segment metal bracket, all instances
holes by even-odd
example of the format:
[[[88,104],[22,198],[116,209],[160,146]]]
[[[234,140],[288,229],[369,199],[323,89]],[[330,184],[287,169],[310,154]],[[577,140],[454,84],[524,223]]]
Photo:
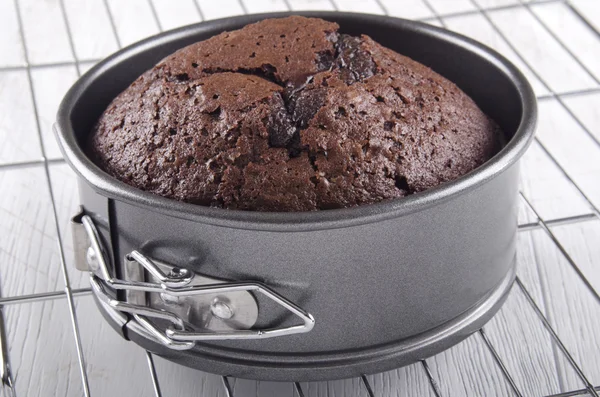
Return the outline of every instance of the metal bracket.
[[[265,285],[257,282],[229,282],[200,275],[190,270],[153,260],[136,250],[125,257],[125,280],[113,278],[110,274],[98,231],[91,217],[82,213],[72,219],[74,239],[76,268],[90,272],[90,282],[94,293],[105,309],[114,317],[120,317],[126,313],[132,316],[127,327],[172,349],[183,350],[192,348],[196,341],[244,339],[262,339],[308,332],[314,327],[315,321],[312,315]],[[296,315],[303,323],[296,325],[266,329],[250,329],[258,317],[258,307],[251,292],[261,294]],[[126,291],[126,301],[115,300],[106,291],[106,287]]]
[[[197,328],[214,331],[229,331],[239,329],[250,329],[256,322],[258,318],[258,305],[253,295],[247,291],[212,294],[208,293],[194,296],[175,296],[165,292],[158,294],[148,294],[142,291],[127,291],[126,298],[127,302],[172,312],[176,314],[187,323],[192,324]],[[136,250],[124,258],[125,268],[125,276],[126,280],[141,281],[148,280],[160,284],[162,275],[173,275],[179,268],[157,260],[152,260],[152,264],[163,274],[157,277],[150,272],[145,272],[146,266],[140,265],[139,261],[148,260]],[[220,284],[224,284],[228,282],[196,273],[185,285],[190,286],[196,286]]]
[[[80,207],[80,212],[72,218],[70,224],[72,232],[72,238],[74,253],[74,259],[75,269],[82,271],[88,271],[90,270],[86,256],[90,247],[90,242],[81,219],[84,214],[82,209]]]

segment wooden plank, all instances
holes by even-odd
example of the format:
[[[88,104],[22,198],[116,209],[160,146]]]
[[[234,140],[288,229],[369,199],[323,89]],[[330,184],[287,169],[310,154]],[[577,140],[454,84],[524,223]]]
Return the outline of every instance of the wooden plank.
[[[235,397],[297,397],[298,395],[295,391],[294,384],[290,382],[280,382],[258,381],[243,379],[230,379]],[[342,380],[314,382],[301,382],[302,391],[305,397],[362,397],[366,396],[366,392],[359,379],[355,378]]]
[[[434,397],[435,395],[421,363],[417,363],[405,367],[379,374],[366,376],[370,383],[376,396],[385,397]]]
[[[476,8],[473,3],[469,0],[427,0],[438,14],[441,15],[453,13],[470,11],[474,11]]]
[[[536,5],[531,7],[533,11],[569,49],[587,68],[597,79],[600,78],[600,39],[596,32],[586,25],[582,23],[578,16],[564,3],[552,3]]]
[[[493,357],[478,335],[472,335],[463,342],[427,360],[433,376],[437,380],[442,396],[514,396],[515,394],[494,361]]]
[[[42,68],[31,69],[31,74],[33,85],[33,89],[38,115],[39,124],[46,157],[50,159],[63,158],[55,139],[52,126],[56,121],[56,114],[60,103],[66,92],[77,79],[78,75],[75,66],[60,66],[62,67]]]
[[[431,9],[421,0],[407,0],[400,2],[396,0],[382,0],[381,2],[385,8],[388,15],[398,17],[411,19],[428,18],[433,16]]]
[[[523,306],[522,298],[513,294],[504,309],[486,328],[487,334],[511,373],[519,372],[516,381],[525,394],[535,395],[556,390],[565,391],[570,388],[582,388],[560,355],[558,364],[553,364],[554,349],[551,354],[547,349],[548,336],[539,332],[539,326],[527,308]],[[82,338],[92,382],[92,395],[153,395],[143,352],[133,344],[122,342],[97,314],[88,296],[89,303],[85,306],[78,302],[78,313],[83,312],[78,322],[85,324]],[[475,341],[469,340],[467,345],[430,360],[435,377],[443,382],[445,395],[504,395],[510,392],[505,383],[496,390],[487,389],[504,379],[476,334]],[[585,296],[573,298],[570,294],[580,294],[581,284],[576,278],[563,277],[562,272],[550,267],[542,277],[554,277],[540,286],[538,266],[545,267],[547,262],[556,263],[549,248],[536,242],[536,255],[544,260],[536,260],[532,248],[524,249],[520,241],[520,263],[526,264],[524,271],[521,265],[518,272],[539,304],[553,316],[564,322],[573,321],[574,313],[583,313],[597,318],[597,312],[590,311],[591,303]],[[561,179],[559,173],[537,147],[524,163],[528,166],[523,178],[527,194],[532,196],[534,204],[545,218],[557,217],[565,213],[577,213],[581,207],[582,201],[573,198],[573,189]],[[207,375],[172,364],[156,358],[160,381],[163,386],[163,395],[224,395],[219,377]],[[377,396],[416,395],[432,395],[419,365],[370,377]],[[561,235],[556,227],[556,232],[593,282],[597,283],[596,275],[598,252],[591,244],[598,236],[595,223],[590,222],[590,230],[584,229],[573,231],[570,227]],[[57,196],[57,208],[62,232],[77,201],[74,181],[66,166],[52,166],[51,171],[54,191]],[[572,340],[580,337],[583,341],[571,340],[579,354],[576,360],[581,361],[586,371],[596,369],[593,354],[599,350],[592,344],[590,324],[578,324],[576,318],[571,328],[561,326],[561,336],[573,333]],[[294,396],[291,384],[236,380],[234,384],[235,396]],[[359,381],[355,380],[339,382],[317,382],[304,385],[305,395],[332,396],[367,395]],[[15,228],[3,229],[5,213],[0,211],[0,266],[6,266],[5,246],[11,253],[17,244],[21,256],[27,256],[32,247],[28,246],[23,250],[21,245],[28,244],[38,249],[35,238],[30,240],[25,232],[17,227],[15,236],[9,237],[7,244],[4,237],[15,233]],[[40,227],[39,209],[29,200],[36,199],[33,189],[10,196],[10,206],[0,199],[1,208],[7,206],[20,216],[37,215],[33,220],[10,220],[10,222],[21,222],[28,228]],[[19,368],[43,366],[52,370],[54,375],[63,358],[51,357],[46,361],[39,355],[33,358],[30,353],[24,354]],[[573,132],[572,123],[564,123],[556,126],[560,139],[549,138],[553,154],[566,145],[564,141],[570,139]],[[588,157],[587,152],[579,152],[579,156],[569,154],[559,159],[569,165],[570,172],[576,169],[576,164]],[[15,129],[34,120],[31,112],[22,117],[15,118],[19,124],[6,129],[6,136],[23,136],[14,133]],[[291,1],[293,7],[332,7],[328,1]],[[554,299],[545,299],[547,284],[564,283],[563,289]],[[36,388],[18,389],[19,395],[48,395],[47,390],[54,390],[51,383],[43,383],[48,389],[36,394]],[[56,266],[56,254],[51,261],[42,253],[39,260],[35,257],[36,265],[45,270],[51,270],[44,264]],[[32,323],[24,325],[31,331],[51,329],[52,338],[63,328],[49,328]],[[27,370],[20,370],[16,386],[39,378],[26,376]],[[448,379],[458,371],[463,373],[466,385]],[[59,388],[55,395],[82,395],[75,387],[67,392]],[[588,118],[581,116],[586,124],[598,126],[592,109]],[[47,349],[55,348],[43,346],[44,355],[66,355],[69,350],[47,353]],[[582,104],[573,104],[573,109],[582,107],[593,108],[595,103],[591,102]],[[41,211],[45,224],[52,220],[47,209]],[[38,178],[31,183],[37,187],[43,186],[43,179]],[[55,310],[45,307],[39,312],[52,314]],[[70,377],[74,385],[78,380],[78,372]],[[531,214],[522,209],[524,219],[531,219]],[[531,234],[526,232],[525,239],[531,239],[527,244],[533,245]],[[35,133],[35,128],[23,128],[23,132]],[[221,2],[215,2],[215,7],[228,8]],[[0,267],[0,272],[3,280],[7,271]],[[13,287],[20,282],[15,276],[14,283],[6,287]],[[21,171],[0,171],[0,178],[4,178],[4,173]],[[561,376],[552,378],[553,368]],[[120,1],[117,7],[121,8],[129,6]],[[4,193],[4,179],[0,179],[0,186]],[[25,349],[29,352],[38,351],[37,347]],[[89,316],[94,313],[99,317],[91,320]],[[448,368],[460,362],[458,369]],[[11,155],[15,151],[9,148],[6,155]],[[21,355],[20,350],[15,349],[13,354]],[[0,118],[0,127],[4,121],[3,114]],[[7,102],[14,101],[14,97],[8,97]],[[547,45],[542,41],[538,49]],[[404,389],[403,384],[414,385]],[[69,335],[70,328],[66,328],[65,334]],[[227,8],[218,12],[230,12]],[[22,179],[31,179],[23,174]],[[575,136],[582,132],[575,130]],[[48,239],[55,245],[55,239]],[[562,299],[566,302],[553,302]],[[589,247],[581,249],[586,243]],[[54,274],[61,275],[57,269]],[[209,2],[202,0],[201,5]],[[546,308],[546,300],[550,302]]]
[[[526,300],[519,288],[514,287],[505,304],[496,316],[484,327],[485,331],[501,359],[514,380],[520,392],[527,396],[540,396],[567,392],[558,376],[558,369],[555,361],[556,349],[549,335]],[[539,279],[539,274],[535,265],[536,259],[531,232],[521,232],[518,237],[518,275],[523,283],[527,285],[530,293],[541,309],[545,309],[543,293]],[[572,368],[565,368],[572,373]],[[585,387],[580,381],[579,386]]]
[[[0,235],[0,286],[4,297],[61,290],[64,286],[57,251],[57,240],[52,211],[43,168],[38,166],[21,169],[5,170],[0,172]]]
[[[262,397],[275,397],[294,396],[294,388],[293,383],[287,382],[270,382],[260,381],[256,383],[257,396]],[[233,395],[236,396],[236,394]]]
[[[529,224],[537,221],[537,218],[533,212],[525,202],[524,200],[520,200],[519,202],[518,215],[518,224],[521,225]]]
[[[288,11],[289,9],[284,0],[240,0],[243,2],[246,9],[249,13],[256,13],[275,12]]]
[[[522,191],[543,219],[547,220],[591,213],[590,207],[569,181],[535,141],[521,160],[521,172],[520,183]]]
[[[350,379],[324,382],[303,382],[302,387],[305,397],[366,397],[366,392],[359,378]]]
[[[203,372],[172,363],[155,355],[154,358],[158,379],[161,390],[163,396],[174,397],[200,396],[225,397],[225,391],[220,376]]]
[[[372,14],[384,14],[384,11],[381,7],[376,0],[332,0],[336,5],[336,6],[339,11],[356,12],[360,12]]]
[[[0,159],[0,164],[35,160],[41,158],[40,144],[36,129],[32,98],[30,92],[30,87],[26,71],[5,71],[0,73],[0,116]]]
[[[85,60],[102,58],[114,52],[118,49],[117,41],[112,29],[108,12],[102,0],[89,0],[84,2],[77,0],[63,0],[68,23],[72,35],[75,52],[78,60]]]
[[[538,124],[538,137],[567,172],[590,198],[596,206],[600,206],[600,185],[597,180],[600,173],[600,146],[586,133],[557,101],[553,100],[539,102],[539,110],[540,116]]]
[[[58,0],[37,1],[35,0],[18,0],[23,26],[26,50],[30,64],[40,64],[73,61],[73,57],[71,53],[66,26]]]
[[[288,0],[293,11],[297,11],[306,10],[322,10],[333,11],[334,7],[330,0]]]
[[[199,22],[201,21],[201,17],[193,0],[169,1],[171,0],[151,0],[156,10],[157,16],[163,30],[167,30],[186,25]]]
[[[147,0],[131,0],[125,1],[111,0],[107,0],[109,7],[109,11],[114,21],[117,32],[122,46],[126,46],[132,43],[146,38],[159,32],[159,28],[156,23],[149,4]]]
[[[505,6],[518,4],[518,0],[474,0],[483,8],[488,8]]]
[[[582,281],[543,230],[530,231],[532,236],[535,255],[535,262],[527,265],[535,266],[540,275],[540,285],[542,289],[546,316],[560,338],[592,383],[600,385],[600,332],[600,306],[595,298],[585,286]],[[581,382],[570,369],[570,365],[562,354],[556,354],[556,361],[559,374],[564,390],[575,390],[580,388]],[[581,255],[588,256],[592,254],[590,247],[596,242],[586,239],[585,244],[572,248],[579,251]],[[577,230],[586,224],[563,226],[569,230]],[[525,283],[528,288],[532,288],[531,284]]]
[[[253,380],[243,379],[229,378],[230,384],[232,388],[234,397],[258,397],[258,382]],[[281,397],[291,397],[293,396],[292,392],[288,391],[287,393],[283,393]]]
[[[15,384],[16,395],[29,397],[62,396],[74,397],[83,395],[83,387],[72,329],[70,315],[66,299],[62,298],[45,302],[25,303],[6,306],[4,310],[9,357]]]
[[[564,98],[564,101],[567,106],[584,125],[594,136],[600,142],[600,109],[597,104],[600,103],[600,94],[596,94],[592,94],[569,97]]]
[[[600,32],[600,2],[596,1],[584,0],[570,0],[570,4],[572,5],[574,9],[578,11],[585,19],[595,30]]]
[[[2,40],[0,40],[0,54],[2,54],[2,58],[0,60],[0,66],[4,67],[9,66],[18,66],[26,64],[25,60],[23,44],[19,30],[19,26],[14,1],[2,1],[0,4],[0,25],[2,28]]]
[[[556,379],[557,369],[554,359],[554,352],[550,337],[545,330],[533,311],[528,306],[519,291],[514,287],[501,311],[485,327],[485,331],[520,392],[526,395],[538,396],[566,391]],[[513,391],[479,335],[473,335],[464,342],[428,360],[434,376],[440,386],[442,395],[496,395],[500,396],[513,395]],[[531,236],[527,233],[519,233],[518,241],[517,271],[521,279],[530,286],[530,292],[543,309],[543,292],[539,284],[539,275],[535,266],[535,255]]]
[[[553,227],[552,231],[574,260],[592,286],[600,293],[600,219],[595,221],[583,223],[576,225],[568,225]]]
[[[516,48],[519,52],[550,86],[556,92],[571,91],[594,87],[597,86],[595,82],[534,18],[525,8],[516,8],[491,12],[489,14],[493,21]]]
[[[528,305],[520,290],[515,287],[500,312],[483,328],[515,383],[519,391],[525,395],[540,396],[555,394],[563,391],[559,384],[552,343],[549,336],[535,316],[534,312]]]
[[[219,18],[223,18],[228,16],[239,15],[244,14],[244,11],[239,1],[237,0],[221,0],[217,1],[205,0],[196,0],[198,4],[202,11],[205,20],[215,19]]]
[[[73,289],[89,287],[89,274],[75,269],[73,261],[73,251],[72,236],[70,224],[71,218],[79,211],[80,201],[77,186],[77,179],[75,174],[67,164],[60,164],[49,166],[50,177],[56,208],[61,239],[63,244],[63,250],[66,262],[70,285]]]
[[[121,338],[110,326],[102,316],[96,306],[91,296],[83,296],[75,298],[75,305],[78,324],[86,366],[91,396],[153,396],[153,388],[144,350],[136,345]]]
[[[487,21],[483,15],[477,14],[445,18],[444,20],[448,28],[452,30],[477,40],[502,54],[521,70],[531,85],[537,95],[547,95],[548,91],[531,70],[519,57],[500,35],[496,29]]]

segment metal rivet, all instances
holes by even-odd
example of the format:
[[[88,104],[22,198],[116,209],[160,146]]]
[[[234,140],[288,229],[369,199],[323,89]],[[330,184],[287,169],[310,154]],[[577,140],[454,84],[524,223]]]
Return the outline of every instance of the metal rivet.
[[[227,303],[217,298],[214,299],[211,305],[211,310],[212,314],[218,318],[226,320],[232,318],[234,314],[234,311],[231,306]]]
[[[86,257],[86,261],[91,270],[95,270],[94,271],[98,270],[99,266],[98,258],[97,258],[95,250],[91,246],[87,248]]]
[[[190,276],[190,274],[189,270],[184,268],[174,267],[169,273],[168,277],[171,278],[182,279],[186,278]]]

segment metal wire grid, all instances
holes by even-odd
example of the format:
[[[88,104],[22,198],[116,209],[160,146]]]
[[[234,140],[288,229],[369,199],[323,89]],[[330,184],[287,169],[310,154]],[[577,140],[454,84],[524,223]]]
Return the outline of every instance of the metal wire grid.
[[[65,284],[64,291],[60,291],[0,298],[0,375],[4,396],[15,396],[14,383],[10,368],[2,309],[4,305],[27,302],[33,302],[66,297],[73,331],[75,337],[79,368],[85,396],[90,396],[89,384],[73,300],[74,296],[91,294],[90,288],[73,289],[70,284],[60,231],[55,199],[53,194],[49,170],[49,165],[65,162],[61,159],[48,159],[42,144],[42,159],[0,165],[0,170],[43,165],[55,222],[61,268]],[[578,90],[557,94],[545,80],[518,50],[489,16],[489,12],[518,8],[525,8],[593,80],[600,86],[600,81],[589,69],[531,8],[532,4],[565,3],[600,39],[600,32],[590,24],[568,0],[534,0],[527,2],[520,0],[515,4],[483,8],[474,0],[469,0],[476,9],[467,11],[439,14],[429,0],[421,0],[434,16],[418,19],[425,22],[437,21],[441,26],[446,27],[445,18],[461,16],[482,15],[504,41],[542,84],[549,94],[537,96],[539,101],[555,99],[595,143],[600,147],[600,142],[565,103],[563,98],[600,92],[600,87]],[[573,179],[541,141],[536,137],[537,144],[588,205],[590,213],[545,220],[524,194],[520,193],[523,201],[535,216],[537,221],[519,225],[519,231],[542,229],[549,237],[600,305],[600,296],[553,232],[551,227],[600,219],[600,210]],[[586,388],[552,395],[546,397],[566,397],[586,394],[599,397],[600,387],[593,385],[569,352],[523,282],[517,277],[516,284],[551,337],[552,341],[563,354]],[[75,62],[65,62],[31,65],[25,50],[25,66],[0,67],[0,71],[26,70],[32,99],[34,97],[31,69],[61,66],[76,66],[77,76],[81,75],[81,62],[77,57],[72,33],[68,21],[64,0],[59,0],[62,15],[65,20],[71,54]],[[519,397],[523,394],[483,328],[478,333],[513,392]],[[152,353],[146,352],[147,363],[156,397],[162,396]],[[426,361],[422,360],[421,365],[434,395],[440,397],[442,393]],[[118,46],[122,47],[115,22],[107,0],[103,0],[110,19],[111,27]],[[367,377],[363,374],[360,378],[360,383],[369,397],[376,396]],[[26,44],[19,2],[14,0],[22,42]],[[230,378],[223,376],[222,383],[226,396],[234,397]],[[34,99],[33,107],[36,118],[37,138],[42,141],[37,105]],[[147,0],[158,28],[163,29],[152,0]],[[304,397],[304,392],[300,383],[294,382],[294,391],[300,397]],[[374,0],[387,15],[386,5],[380,0]],[[248,12],[244,0],[237,0],[244,13]],[[203,11],[194,0],[197,12],[204,21]],[[334,10],[339,10],[335,0],[328,0]],[[289,0],[283,0],[288,10],[292,9]]]

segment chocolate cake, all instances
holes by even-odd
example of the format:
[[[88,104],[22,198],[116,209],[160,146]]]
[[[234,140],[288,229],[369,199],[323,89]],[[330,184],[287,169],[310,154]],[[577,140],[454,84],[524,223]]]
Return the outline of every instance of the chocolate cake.
[[[318,19],[294,16],[267,20],[190,45],[169,56],[141,76],[112,102],[97,122],[89,142],[90,155],[99,166],[114,177],[137,188],[170,198],[206,206],[255,211],[302,211],[348,207],[402,197],[457,178],[482,164],[498,150],[499,127],[478,108],[470,98],[452,83],[425,66],[380,45],[367,36],[356,37],[339,33],[337,24]]]

